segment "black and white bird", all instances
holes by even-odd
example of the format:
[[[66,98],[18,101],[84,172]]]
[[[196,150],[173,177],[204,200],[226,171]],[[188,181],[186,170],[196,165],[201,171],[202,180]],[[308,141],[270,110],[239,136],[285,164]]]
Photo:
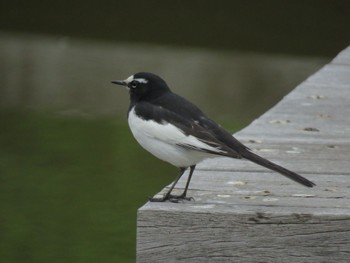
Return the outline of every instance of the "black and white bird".
[[[156,201],[160,202],[168,200],[175,202],[182,200],[191,200],[191,198],[186,196],[191,178],[197,164],[205,159],[220,156],[242,159],[246,159],[279,173],[307,187],[314,187],[314,183],[296,173],[291,171],[257,155],[235,138],[228,132],[208,117],[196,106],[182,97],[172,92],[164,80],[155,74],[144,72],[140,72],[131,76],[124,80],[113,80],[112,83],[124,86],[129,90],[130,98],[130,104],[128,112],[128,120],[129,126],[135,138],[142,147],[158,158],[180,168],[180,173],[166,194],[161,198],[151,198],[150,201]],[[184,190],[181,195],[172,195],[171,192],[182,175],[190,167],[188,179]]]

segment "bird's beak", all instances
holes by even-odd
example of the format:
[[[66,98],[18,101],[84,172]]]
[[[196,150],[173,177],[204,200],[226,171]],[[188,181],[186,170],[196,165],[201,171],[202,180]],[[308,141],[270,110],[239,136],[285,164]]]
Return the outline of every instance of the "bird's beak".
[[[127,83],[123,80],[112,80],[111,83],[118,84],[118,85],[127,86]]]

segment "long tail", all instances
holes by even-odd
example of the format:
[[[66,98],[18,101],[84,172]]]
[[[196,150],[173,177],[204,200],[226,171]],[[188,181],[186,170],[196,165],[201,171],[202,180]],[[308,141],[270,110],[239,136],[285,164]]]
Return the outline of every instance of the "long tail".
[[[298,174],[287,169],[272,162],[268,161],[268,160],[261,157],[248,150],[244,150],[241,154],[242,157],[251,161],[266,168],[270,169],[279,173],[307,187],[312,187],[316,185],[312,182]]]

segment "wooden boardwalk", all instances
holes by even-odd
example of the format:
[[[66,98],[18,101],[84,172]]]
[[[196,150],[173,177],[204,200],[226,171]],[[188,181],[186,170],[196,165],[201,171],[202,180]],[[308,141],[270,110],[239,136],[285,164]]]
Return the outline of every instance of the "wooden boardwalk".
[[[350,262],[350,47],[343,51],[332,61],[302,83],[275,106],[246,128],[234,135],[259,154],[303,175],[317,184],[314,188],[306,188],[276,173],[246,161],[223,158],[211,159],[200,164],[196,170],[190,186],[189,195],[194,197],[195,201],[180,203],[147,203],[139,209],[137,221],[137,262],[339,262]],[[188,176],[184,176],[178,187],[183,187]]]

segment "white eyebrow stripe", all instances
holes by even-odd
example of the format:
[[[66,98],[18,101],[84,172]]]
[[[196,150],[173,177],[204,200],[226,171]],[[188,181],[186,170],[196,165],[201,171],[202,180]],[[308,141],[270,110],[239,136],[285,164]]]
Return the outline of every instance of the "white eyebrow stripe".
[[[144,84],[148,83],[148,80],[143,78],[135,78],[137,79],[133,79],[139,82],[140,83],[146,83]]]
[[[148,83],[148,80],[144,78],[134,78],[134,75],[133,75],[129,77],[124,81],[127,83],[129,83],[135,80],[136,81],[140,83],[146,83],[144,84]]]

